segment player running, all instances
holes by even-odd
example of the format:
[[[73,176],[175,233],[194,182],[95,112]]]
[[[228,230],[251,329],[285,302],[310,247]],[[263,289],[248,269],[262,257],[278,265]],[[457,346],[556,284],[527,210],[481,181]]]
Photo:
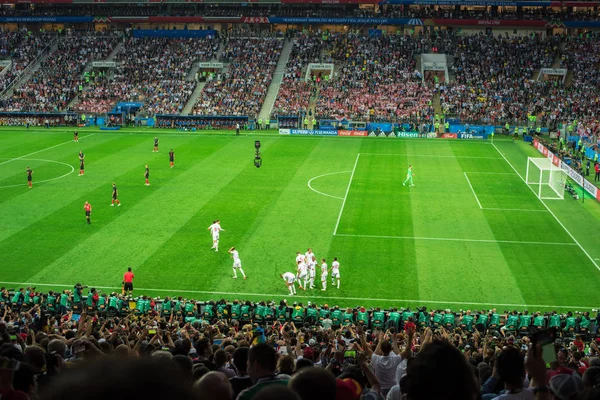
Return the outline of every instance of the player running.
[[[326,259],[322,259],[321,269],[321,273],[322,291],[326,291],[326,287],[328,272],[328,266],[326,262]]]
[[[33,171],[29,168],[31,167],[26,167],[27,178],[28,184],[28,186],[31,190],[32,186],[32,177]]]
[[[78,142],[78,131],[74,131],[74,142]]]
[[[242,268],[241,261],[239,257],[239,254],[235,247],[231,247],[228,252],[232,254],[233,262],[233,272],[234,274],[233,279],[237,279],[237,274],[236,270],[239,270],[242,275],[244,280],[248,279],[247,278]]]
[[[304,290],[305,291],[308,284],[308,278],[307,265],[304,261],[299,261],[297,264],[297,276],[299,283],[299,288]],[[304,285],[302,285],[302,280],[304,283]]]
[[[158,152],[159,141],[158,137],[155,137],[154,140],[154,145],[153,152]]]
[[[337,289],[341,288],[340,287],[340,274],[339,269],[340,265],[336,258],[334,258],[332,264],[332,268],[330,269],[331,273],[332,281],[332,285],[336,284],[335,283],[335,280],[337,280]]]
[[[407,173],[407,177],[405,181],[403,182],[403,186],[407,185],[405,184],[409,182],[410,182],[410,186],[414,186],[412,177],[413,179],[412,165],[409,165]]]
[[[80,163],[80,169],[79,176],[83,176],[84,174],[84,162],[85,156],[82,150],[79,151],[78,156]]]
[[[170,168],[173,168],[174,166],[174,153],[172,148],[169,153]]]
[[[145,184],[146,186],[150,186],[149,179],[149,169],[148,165],[145,165],[145,173],[144,171]]]
[[[215,249],[216,252],[218,252],[219,236],[220,231],[226,231],[220,227],[220,220],[214,220],[212,225],[209,226],[208,229],[211,232],[213,241],[213,245],[210,249]]]
[[[111,206],[115,206],[115,201],[119,207],[121,204],[118,198],[118,190],[115,183],[113,183],[112,186],[112,201]]]
[[[85,214],[87,222],[87,224],[91,224],[90,218],[92,209],[92,207],[91,205],[87,200],[84,205]]]
[[[279,276],[285,281],[286,285],[290,292],[290,295],[295,295],[296,291],[294,283],[296,281],[296,277],[293,273],[289,272],[287,272]]]

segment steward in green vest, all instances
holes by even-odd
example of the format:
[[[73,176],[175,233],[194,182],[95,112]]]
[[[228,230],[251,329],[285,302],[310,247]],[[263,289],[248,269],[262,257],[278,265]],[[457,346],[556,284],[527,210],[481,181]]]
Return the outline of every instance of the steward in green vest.
[[[500,324],[500,316],[498,313],[494,312],[493,311],[490,317],[490,321],[489,328],[492,329],[498,329]]]
[[[565,332],[572,332],[575,330],[576,324],[576,320],[572,313],[572,312],[569,311],[567,315],[566,322],[565,326],[563,330]]]
[[[135,313],[137,315],[141,315],[145,314],[145,300],[143,297],[139,297],[136,302],[136,306]],[[109,303],[109,308],[110,306],[110,301]]]
[[[174,304],[173,307],[173,311],[177,317],[182,315],[182,298],[181,296],[176,299]]]
[[[593,159],[594,163],[597,163],[598,161],[598,153],[596,153],[598,152],[594,153],[594,157]]]
[[[56,311],[56,297],[54,293],[55,292],[50,291],[48,295],[44,298],[46,309],[51,313],[55,313]]]
[[[60,297],[59,304],[59,311],[61,315],[62,315],[66,314],[68,309],[70,305],[70,296],[69,291],[65,290],[61,295]]]
[[[223,300],[218,303],[216,308],[217,312],[217,318],[220,319],[228,320],[229,318],[229,314],[227,304],[227,303]]]
[[[271,323],[274,321],[275,317],[275,313],[273,308],[271,305],[267,304],[264,309],[264,319],[265,323]]]
[[[362,307],[357,310],[357,321],[359,325],[366,327],[368,327],[369,321],[369,315],[365,308],[363,307]]]
[[[385,316],[384,312],[377,308],[373,313],[371,321],[371,327],[374,328],[381,328],[384,326],[385,320]]]
[[[312,325],[316,324],[318,320],[318,311],[315,306],[316,305],[311,305],[307,307],[306,312],[306,321],[310,323]]]
[[[519,321],[518,326],[519,331],[524,331],[524,332],[528,331],[531,324],[532,318],[532,316],[528,314],[528,311],[524,311],[524,313],[519,317]]]
[[[446,122],[444,126],[446,132],[448,132],[450,127],[450,126],[449,122]]]
[[[546,322],[546,321],[543,315],[539,315],[541,314],[539,312],[535,314],[533,321],[533,326],[538,329],[540,330],[545,328]]]
[[[467,311],[466,315],[463,316],[461,322],[461,328],[464,329],[468,330],[470,332],[474,331],[473,330],[473,326],[474,318],[471,314],[470,311]]]
[[[293,307],[292,316],[292,322],[297,323],[303,323],[305,314],[302,305],[297,305]]]
[[[343,314],[342,321],[342,323],[345,327],[354,323],[354,316],[352,311],[350,310],[352,309],[347,309]]]
[[[341,310],[338,310],[340,309],[336,307],[333,311],[331,317],[333,325],[332,323],[332,325],[334,329],[336,329],[340,327],[342,320],[343,315],[342,314]]]
[[[261,302],[255,306],[254,313],[253,322],[256,323],[262,324],[264,322],[265,304],[264,302]]]
[[[585,333],[586,333],[589,331],[591,320],[590,322],[589,316],[589,312],[585,312],[583,316],[581,318],[579,322],[579,330]]]
[[[195,318],[197,317],[196,306],[193,300],[190,300],[185,303],[184,308],[184,314],[186,318],[192,317]]]
[[[510,131],[510,126],[508,122],[505,125],[504,130],[505,128],[505,132],[507,135]]]
[[[435,311],[433,316],[432,327],[433,329],[437,329],[442,325],[444,318],[443,314],[438,310],[439,311]]]
[[[396,328],[395,329],[397,333],[400,328],[400,325],[401,315],[396,308],[394,308],[389,312],[387,321],[384,326],[388,329],[392,327]]]
[[[231,310],[231,319],[235,320],[239,320],[241,315],[241,306],[236,300],[233,305],[232,303]]]
[[[11,306],[14,307],[20,307],[24,300],[24,290],[22,287],[20,290],[15,292],[11,300]]]
[[[414,312],[410,311],[410,309],[407,309],[402,312],[402,320],[403,322],[407,322],[410,318],[413,318],[414,320]]]
[[[425,310],[421,310],[418,314],[418,318],[417,325],[422,328],[429,327],[430,323],[430,316]]]
[[[478,314],[476,322],[476,327],[479,332],[485,332],[487,328],[489,317],[488,313],[483,312],[479,314]]]
[[[325,306],[319,309],[319,322],[320,324],[326,319],[329,317],[330,313],[329,309]]]
[[[452,312],[448,311],[447,310],[444,314],[444,327],[449,330],[454,329],[455,325],[455,316]]]
[[[263,122],[261,117],[260,119],[259,117],[258,122],[258,129],[261,130],[262,130],[262,125],[263,127],[262,122]]]
[[[287,306],[282,302],[276,310],[276,319],[281,323],[286,322],[287,320]]]
[[[172,313],[172,302],[170,298],[169,297],[165,297],[162,304],[162,308],[161,312],[163,317],[170,317]]]
[[[106,295],[104,295],[99,297],[97,306],[98,312],[100,312],[102,315],[106,310]]]
[[[517,327],[518,321],[518,314],[514,313],[512,313],[507,316],[507,319],[505,323],[505,328],[510,331],[515,331]]]
[[[116,295],[117,294],[113,292],[110,296],[108,300],[108,310],[109,314],[114,315],[118,314],[118,300]]]
[[[214,301],[213,303],[212,301],[206,304],[205,305],[203,314],[203,318],[210,323],[211,323],[213,318],[214,318]]]
[[[553,313],[549,318],[549,326],[550,328],[555,327],[559,329],[561,328],[561,320],[560,315],[556,314],[558,313]]]
[[[304,118],[303,123],[303,129],[308,129],[308,125],[309,121],[308,118]]]
[[[440,123],[436,121],[434,125],[435,127],[435,131],[438,132],[439,132]]]
[[[250,304],[251,303],[247,302],[241,306],[240,310],[240,322],[243,324],[247,324],[251,322],[251,309]]]
[[[541,134],[541,127],[537,126],[539,127],[536,127],[536,134],[539,135]]]

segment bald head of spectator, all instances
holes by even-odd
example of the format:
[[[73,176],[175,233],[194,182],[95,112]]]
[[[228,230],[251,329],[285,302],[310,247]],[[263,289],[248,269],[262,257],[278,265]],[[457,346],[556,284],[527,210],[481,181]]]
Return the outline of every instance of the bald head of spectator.
[[[199,395],[201,400],[230,400],[233,395],[233,390],[230,383],[225,374],[216,371],[212,371],[201,377],[194,385],[194,391]]]
[[[288,385],[292,389],[299,394],[302,400],[325,400],[334,399],[336,394],[336,381],[333,374],[321,368],[309,367],[303,369],[293,376]]]
[[[51,341],[50,341],[48,345],[48,353],[51,354],[55,354],[63,358],[65,357],[66,351],[66,346],[65,342],[61,340],[56,339]]]

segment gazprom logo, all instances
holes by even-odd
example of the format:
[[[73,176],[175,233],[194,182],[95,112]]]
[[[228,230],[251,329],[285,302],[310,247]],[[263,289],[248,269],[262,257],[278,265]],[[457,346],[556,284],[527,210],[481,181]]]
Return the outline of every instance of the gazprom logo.
[[[410,19],[408,23],[408,25],[423,25],[423,21],[420,19]]]

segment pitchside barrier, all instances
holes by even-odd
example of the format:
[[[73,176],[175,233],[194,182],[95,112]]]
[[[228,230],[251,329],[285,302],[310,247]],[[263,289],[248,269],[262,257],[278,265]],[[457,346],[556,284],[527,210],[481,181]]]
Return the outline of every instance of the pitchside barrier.
[[[592,183],[586,179],[579,173],[572,168],[565,162],[563,161],[556,155],[536,139],[533,139],[533,146],[541,153],[546,157],[550,159],[555,166],[559,167],[566,172],[568,176],[580,186],[584,188],[586,192],[593,196],[596,200],[600,201],[600,190]]]
[[[424,133],[413,131],[405,132],[407,131],[382,133],[377,135],[373,132],[369,132],[365,130],[323,130],[301,129],[279,129],[279,135],[293,135],[316,136],[331,136],[354,137],[360,137],[373,136],[393,138],[438,138],[437,134],[433,132]],[[446,139],[469,140],[488,140],[488,134],[484,132],[482,133],[444,133],[439,135],[439,138]]]

